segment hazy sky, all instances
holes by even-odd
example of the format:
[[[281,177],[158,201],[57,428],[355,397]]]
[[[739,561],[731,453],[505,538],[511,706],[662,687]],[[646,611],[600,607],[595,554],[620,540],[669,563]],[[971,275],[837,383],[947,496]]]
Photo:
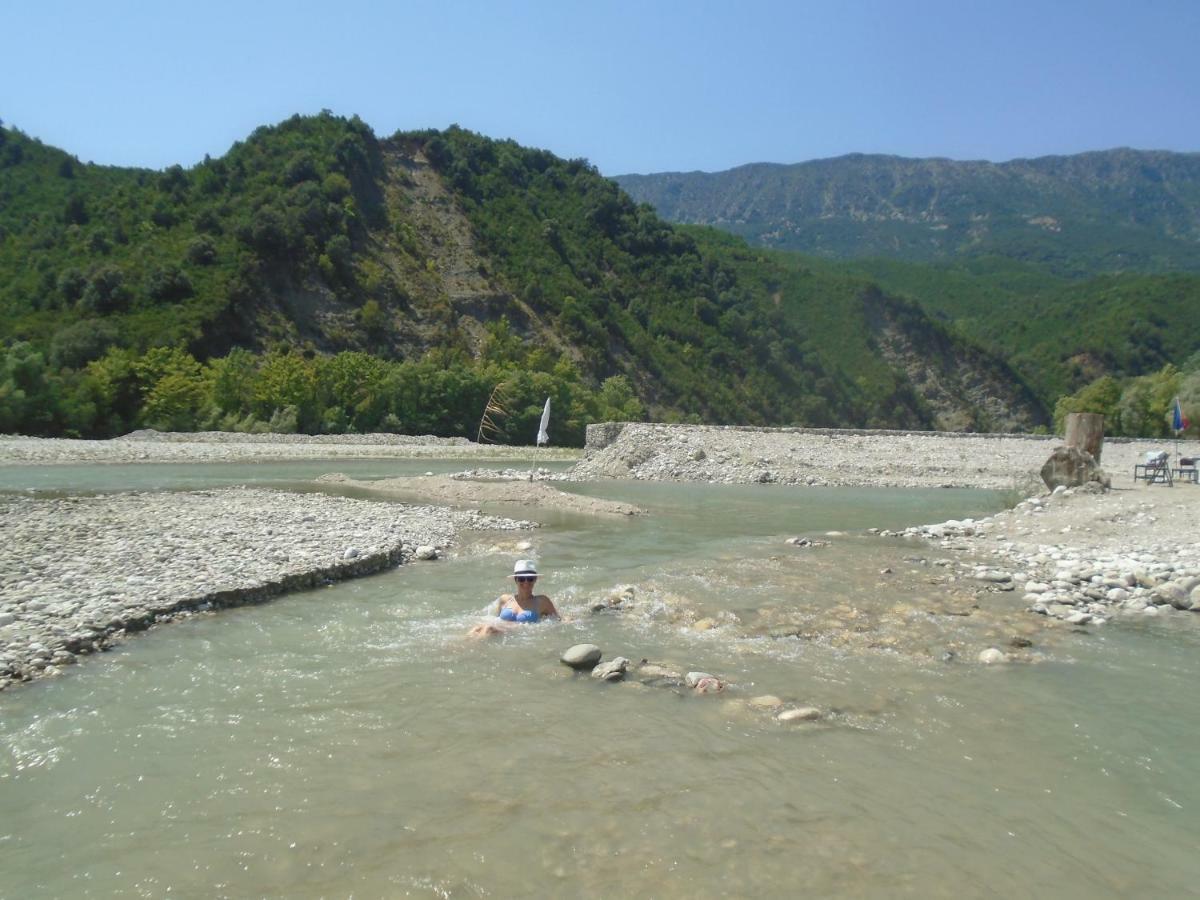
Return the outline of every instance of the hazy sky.
[[[792,162],[858,151],[993,160],[1123,146],[1200,151],[1200,1],[965,0],[918,2],[872,0],[557,2],[254,2],[73,2],[0,0],[0,119],[92,162],[159,167],[220,155],[255,128],[300,113],[358,114],[379,133],[455,124],[593,162],[606,174],[694,169],[717,170],[753,161]]]

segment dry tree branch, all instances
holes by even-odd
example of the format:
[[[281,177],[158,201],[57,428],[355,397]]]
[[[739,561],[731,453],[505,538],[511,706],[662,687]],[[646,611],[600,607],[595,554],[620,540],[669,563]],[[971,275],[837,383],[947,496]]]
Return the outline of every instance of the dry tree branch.
[[[482,443],[487,439],[492,439],[500,435],[500,429],[493,416],[503,418],[507,416],[508,412],[504,405],[507,399],[504,395],[505,382],[499,382],[492,391],[485,407],[477,434],[476,443]]]

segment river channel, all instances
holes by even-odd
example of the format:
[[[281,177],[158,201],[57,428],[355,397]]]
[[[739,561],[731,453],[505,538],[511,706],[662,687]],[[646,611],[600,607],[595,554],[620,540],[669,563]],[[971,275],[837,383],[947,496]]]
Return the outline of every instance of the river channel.
[[[0,897],[796,897],[1176,897],[1194,895],[1200,875],[1200,774],[1193,739],[1200,716],[1200,629],[1150,621],[1092,629],[1046,628],[1022,607],[1020,592],[986,594],[973,605],[941,550],[863,532],[990,513],[1001,507],[998,494],[965,490],[832,489],[613,482],[565,488],[640,504],[649,514],[629,519],[489,509],[544,522],[535,533],[469,535],[449,558],[160,627],[54,677],[0,693]],[[300,489],[326,470],[368,478],[458,469],[462,462],[257,464],[253,465],[16,467],[0,471],[0,490],[77,491],[178,489],[241,483]],[[505,580],[526,538],[565,619],[482,642],[463,637]],[[663,684],[605,683],[572,673],[557,661],[564,648],[586,640],[615,655],[715,674],[729,683],[724,693],[702,696]],[[820,721],[785,724],[747,702],[766,693],[823,712]],[[981,666],[978,651],[1014,640],[1031,645],[1005,666]],[[629,584],[633,601],[596,613],[592,606]],[[795,534],[829,541],[827,546],[788,546]]]

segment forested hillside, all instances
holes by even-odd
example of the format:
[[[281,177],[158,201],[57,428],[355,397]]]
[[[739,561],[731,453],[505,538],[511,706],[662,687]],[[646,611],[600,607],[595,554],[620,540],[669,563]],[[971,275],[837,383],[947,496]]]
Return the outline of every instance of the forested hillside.
[[[545,395],[555,399],[552,440],[578,443],[587,420],[643,417],[749,423],[1029,429],[1046,421],[1046,408],[1004,364],[860,276],[807,269],[774,260],[719,232],[671,227],[586,164],[457,129],[376,137],[362,121],[321,114],[259,129],[220,158],[158,172],[92,166],[8,128],[0,131],[0,431],[103,436],[137,427],[426,432],[474,436],[485,404],[499,384],[498,440],[528,441]]]
[[[1005,358],[1032,383],[1040,395],[1051,400],[1101,376],[1137,376],[1156,371],[1169,363],[1180,364],[1200,348],[1200,275],[1188,273],[1166,275],[1112,274],[1076,281],[1048,277],[1032,268],[993,258],[951,266],[920,265],[887,260],[864,260],[850,265],[891,292],[914,300],[929,312]]]
[[[1101,379],[1130,380],[1184,365],[1200,347],[1200,154],[1118,150],[996,164],[857,155],[790,166],[754,165],[718,173],[669,173],[616,179],[636,198],[650,202],[669,220],[712,224],[763,246],[805,252],[792,263],[776,256],[776,264],[802,266],[831,277],[842,271],[866,276],[891,296],[910,300],[953,332],[1005,359],[1048,405]],[[1126,422],[1147,420],[1145,416],[1125,415]]]

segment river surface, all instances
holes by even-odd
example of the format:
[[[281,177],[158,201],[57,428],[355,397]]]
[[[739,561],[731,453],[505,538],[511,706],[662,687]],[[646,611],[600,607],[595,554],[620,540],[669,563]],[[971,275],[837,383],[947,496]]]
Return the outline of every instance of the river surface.
[[[988,594],[973,607],[938,553],[923,545],[864,536],[862,530],[995,512],[1001,498],[986,492],[604,483],[574,489],[643,505],[650,515],[633,519],[548,515],[536,533],[472,535],[451,558],[154,629],[57,677],[0,693],[0,897],[797,897],[1177,897],[1194,895],[1200,875],[1200,777],[1193,736],[1200,717],[1200,631],[1184,622],[1111,625],[1091,632],[1047,628],[1021,609],[1019,594]],[[60,491],[198,487],[239,482],[289,486],[331,469],[366,478],[462,468],[421,460],[406,468],[386,463],[54,467],[58,475],[31,486],[13,469],[0,474],[7,489]],[[520,555],[514,542],[529,538],[545,577],[540,582],[568,619],[481,642],[463,638]],[[585,640],[615,655],[712,673],[730,682],[724,693],[702,697],[662,684],[602,684],[558,664],[562,649]],[[784,726],[746,701],[763,693],[823,710],[822,721]],[[995,668],[975,664],[977,652],[1017,636],[1032,641],[1021,662]],[[627,608],[593,613],[592,606],[626,584],[635,588]],[[783,538],[846,530],[823,547],[793,548]]]

